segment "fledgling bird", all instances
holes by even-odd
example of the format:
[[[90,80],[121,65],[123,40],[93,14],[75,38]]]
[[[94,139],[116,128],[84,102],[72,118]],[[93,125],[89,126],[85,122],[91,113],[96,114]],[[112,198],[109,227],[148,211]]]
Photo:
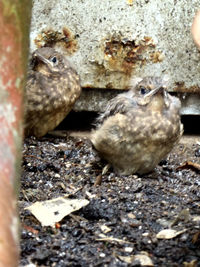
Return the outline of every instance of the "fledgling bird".
[[[67,59],[63,55],[52,48],[48,47],[38,48],[35,52],[33,52],[27,76],[26,93],[25,116],[25,136],[35,135],[36,137],[40,137],[52,130],[63,120],[70,111],[81,92],[81,89],[79,77],[76,71],[71,66]]]
[[[137,82],[128,92],[120,94],[111,100],[108,104],[105,111],[97,120],[97,128],[92,132],[91,140],[95,148],[100,154],[105,159],[114,167],[114,171],[122,175],[129,175],[134,173],[143,174],[151,172],[155,167],[171,150],[180,138],[183,132],[183,127],[180,121],[180,117],[179,113],[181,105],[179,99],[169,94],[165,89],[165,83],[164,79],[157,77],[145,77]]]

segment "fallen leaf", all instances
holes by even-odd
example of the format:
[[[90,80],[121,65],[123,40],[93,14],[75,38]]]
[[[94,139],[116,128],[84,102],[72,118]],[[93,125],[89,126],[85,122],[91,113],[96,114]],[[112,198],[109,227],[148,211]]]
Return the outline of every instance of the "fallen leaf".
[[[191,219],[195,222],[200,222],[200,216],[195,216]]]
[[[116,242],[122,244],[127,243],[131,243],[131,242],[116,238],[115,238],[111,236],[107,236],[103,234],[99,234],[99,236],[100,238],[95,239],[98,241],[112,242]]]
[[[40,222],[43,226],[55,226],[55,222],[56,223],[60,221],[66,216],[75,211],[80,209],[85,206],[88,205],[89,201],[85,199],[68,199],[65,197],[59,197],[54,199],[40,202],[37,202],[26,208],[25,209],[29,210]]]
[[[131,256],[123,256],[117,255],[117,256],[120,260],[129,264],[131,264],[134,260],[134,256],[133,255]]]
[[[154,266],[154,265],[151,259],[148,255],[148,253],[144,252],[143,252],[140,254],[135,255],[135,260],[139,260],[139,261],[142,267],[143,266]]]
[[[101,225],[100,227],[101,231],[105,234],[113,230],[105,225]]]
[[[171,229],[163,229],[165,230],[161,230],[156,236],[156,238],[161,239],[171,239],[187,231],[185,230],[187,229],[185,229],[181,231],[179,231]]]
[[[142,266],[154,266],[154,265],[151,259],[148,255],[148,253],[144,252],[143,253],[129,256],[123,256],[117,255],[117,256],[120,260],[129,264],[133,263],[134,261],[138,261],[141,267]]]
[[[135,219],[136,217],[136,215],[132,213],[128,213],[127,216],[131,219]]]
[[[184,267],[197,267],[197,262],[198,264],[197,260],[193,260],[190,262],[186,262],[182,263],[184,264]]]
[[[98,197],[94,194],[89,193],[91,192],[86,191],[85,193],[89,199],[92,199]]]

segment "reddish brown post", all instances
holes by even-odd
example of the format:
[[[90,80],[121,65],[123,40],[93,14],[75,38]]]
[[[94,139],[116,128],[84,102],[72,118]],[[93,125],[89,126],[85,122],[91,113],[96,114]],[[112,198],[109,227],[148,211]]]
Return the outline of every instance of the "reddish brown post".
[[[26,64],[28,52],[29,29],[31,5],[31,0],[1,0],[0,3],[0,267],[11,267],[18,266],[19,245],[18,226],[18,221],[16,200],[17,188],[19,183],[18,179],[20,171],[21,151],[21,146],[23,135],[22,127],[23,119],[23,109],[22,111],[24,81],[26,70]]]

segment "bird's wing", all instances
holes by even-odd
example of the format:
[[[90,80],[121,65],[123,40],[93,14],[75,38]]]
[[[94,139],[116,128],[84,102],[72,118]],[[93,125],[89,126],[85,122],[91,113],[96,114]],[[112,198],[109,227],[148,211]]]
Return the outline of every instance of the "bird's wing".
[[[38,77],[35,77],[35,73],[31,71],[28,76],[26,87],[25,102],[25,129],[32,131],[31,130],[33,126],[39,122],[39,121],[42,116],[42,115],[44,108],[44,87],[43,89],[40,82],[38,82]]]
[[[114,98],[110,100],[106,107],[105,111],[98,117],[96,121],[97,125],[101,124],[109,117],[119,113],[120,114],[125,114],[131,109],[137,105],[135,101],[131,98],[126,96],[126,94],[120,94]]]

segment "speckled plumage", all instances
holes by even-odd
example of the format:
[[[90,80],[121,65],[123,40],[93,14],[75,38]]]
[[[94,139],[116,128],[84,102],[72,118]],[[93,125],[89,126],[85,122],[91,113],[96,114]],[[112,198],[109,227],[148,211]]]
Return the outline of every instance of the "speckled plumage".
[[[25,136],[34,135],[38,137],[45,135],[49,131],[54,129],[66,116],[70,111],[81,92],[80,82],[79,77],[75,70],[71,67],[69,62],[60,53],[49,47],[44,47],[36,50],[32,55],[28,73],[26,88],[25,120]]]
[[[181,106],[178,98],[172,96],[164,89],[165,85],[162,79],[158,77],[147,77],[137,82],[127,93],[120,94],[109,102],[105,111],[97,120],[97,127],[92,134],[91,140],[94,146],[101,156],[109,162],[113,166],[115,171],[120,174],[127,175],[135,173],[143,174],[152,171],[155,167],[171,150],[178,141],[183,132],[183,127],[180,121],[179,111]]]

